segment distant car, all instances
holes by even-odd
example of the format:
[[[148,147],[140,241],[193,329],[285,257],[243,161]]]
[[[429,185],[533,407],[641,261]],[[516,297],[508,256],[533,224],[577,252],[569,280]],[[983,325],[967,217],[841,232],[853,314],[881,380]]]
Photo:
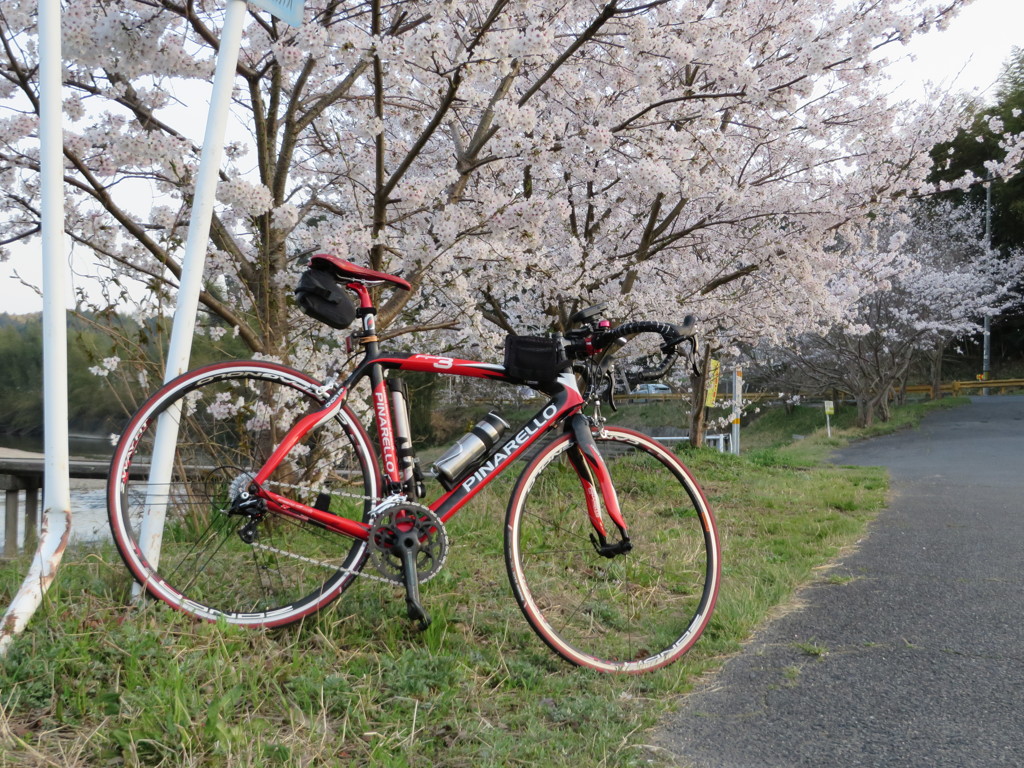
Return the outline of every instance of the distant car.
[[[658,383],[642,383],[633,390],[633,394],[670,394],[672,390],[666,385]]]

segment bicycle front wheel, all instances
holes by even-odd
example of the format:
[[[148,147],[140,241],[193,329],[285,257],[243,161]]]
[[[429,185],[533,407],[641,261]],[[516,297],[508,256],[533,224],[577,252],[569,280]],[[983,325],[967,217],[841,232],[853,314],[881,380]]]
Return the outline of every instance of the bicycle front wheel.
[[[571,435],[563,435],[551,442],[529,463],[516,484],[508,509],[505,537],[505,558],[514,595],[532,628],[554,651],[571,663],[601,671],[634,673],[657,669],[677,659],[693,645],[709,621],[717,595],[720,573],[719,544],[713,515],[698,485],[678,458],[660,444],[633,430],[610,427],[592,433],[609,470],[632,545],[631,551],[609,557],[599,554],[591,539],[594,529],[588,514],[583,484],[565,453],[574,447]],[[604,519],[609,534],[617,530],[608,518]]]
[[[202,618],[252,626],[278,626],[293,622],[326,605],[349,586],[366,559],[366,542],[350,539],[311,523],[254,508],[242,514],[231,500],[244,491],[290,427],[306,414],[322,408],[325,401],[319,383],[299,372],[271,363],[251,361],[207,366],[168,383],[142,406],[122,435],[113,456],[107,498],[114,543],[132,574],[151,594],[176,608]],[[380,482],[373,450],[363,427],[345,406],[336,417],[312,431],[293,449],[265,485],[283,496],[357,520],[365,520],[379,494]]]

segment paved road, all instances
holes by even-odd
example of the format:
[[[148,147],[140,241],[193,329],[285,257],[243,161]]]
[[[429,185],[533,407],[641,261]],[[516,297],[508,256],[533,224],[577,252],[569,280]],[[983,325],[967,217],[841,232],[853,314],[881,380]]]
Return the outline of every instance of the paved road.
[[[675,756],[676,765],[706,768],[880,767],[915,768],[1024,767],[1024,509],[1024,397],[974,398],[969,406],[931,414],[919,429],[852,445],[835,458],[840,463],[890,467],[893,491],[890,507],[879,516],[858,549],[828,575],[850,577],[841,584],[832,578],[809,587],[801,596],[804,607],[771,623],[702,690],[687,698],[684,706],[658,734],[655,742]],[[828,651],[819,657],[806,653],[809,642]]]

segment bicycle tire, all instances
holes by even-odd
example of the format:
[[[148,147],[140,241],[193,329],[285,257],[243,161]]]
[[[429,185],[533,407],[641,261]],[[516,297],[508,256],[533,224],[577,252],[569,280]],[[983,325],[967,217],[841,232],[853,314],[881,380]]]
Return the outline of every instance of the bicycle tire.
[[[506,515],[505,558],[513,593],[531,627],[551,649],[570,663],[604,672],[637,673],[657,669],[677,660],[696,642],[710,620],[720,581],[720,549],[715,521],[703,493],[682,462],[665,447],[636,431],[608,426],[592,433],[611,475],[633,547],[631,551],[609,558],[598,553],[589,536],[595,531],[588,515],[582,481],[570,462],[562,459],[574,444],[571,435],[565,433],[548,444],[527,465],[514,487]],[[617,528],[606,518],[610,539]]]
[[[231,497],[246,486],[295,419],[324,405],[325,396],[318,381],[302,373],[273,363],[247,361],[207,366],[177,378],[160,389],[136,413],[121,436],[112,459],[107,494],[109,520],[115,544],[129,570],[151,595],[182,611],[204,619],[251,626],[279,626],[292,623],[327,605],[351,584],[367,558],[367,542],[348,538],[313,524],[269,512],[258,520],[229,512]],[[381,490],[378,466],[369,438],[355,415],[345,405],[335,418],[313,430],[293,449],[265,485],[288,497],[312,505],[317,501],[337,513],[365,521]],[[147,463],[152,455],[158,421],[164,413],[178,425],[169,485],[151,487]],[[154,505],[166,510],[161,542],[150,558],[141,543],[144,510]]]

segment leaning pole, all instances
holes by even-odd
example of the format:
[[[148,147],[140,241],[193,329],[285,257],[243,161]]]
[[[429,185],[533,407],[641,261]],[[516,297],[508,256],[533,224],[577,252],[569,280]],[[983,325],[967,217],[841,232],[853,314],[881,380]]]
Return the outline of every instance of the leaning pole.
[[[67,381],[64,244],[61,13],[60,0],[39,0],[41,182],[44,288],[45,465],[44,514],[39,547],[23,585],[11,603],[0,625],[0,656],[4,655],[18,632],[28,623],[53,579],[70,536],[71,516],[67,427]],[[187,368],[199,297],[232,88],[247,7],[246,0],[227,0],[208,117],[184,258],[165,377],[170,379]],[[167,483],[177,427],[173,420],[162,419],[158,427],[149,485]],[[162,503],[148,500],[141,536],[145,550],[154,564],[159,556],[165,511]],[[302,24],[305,0],[248,0],[252,4],[296,27]]]
[[[246,9],[246,0],[228,0],[220,41],[205,134],[197,177],[165,372],[165,383],[186,371],[189,363],[217,186],[236,67],[240,49]],[[172,409],[160,416],[155,433],[147,500],[140,532],[140,543],[143,553],[154,567],[158,565],[165,519],[167,492],[158,490],[170,485],[174,449],[177,436],[178,410]],[[133,590],[137,597],[142,591],[137,583]]]
[[[70,536],[71,517],[69,466],[67,377],[66,265],[64,259],[64,234],[61,11],[60,0],[38,0],[40,110],[39,133],[40,144],[41,218],[44,300],[43,316],[44,424],[44,463],[43,518],[38,547],[25,580],[10,604],[0,625],[0,657],[5,654],[15,635],[23,629],[40,604],[55,575]]]
[[[186,371],[189,362],[213,211],[235,74],[241,46],[247,4],[246,0],[228,0],[218,50],[212,90],[182,266],[182,270],[165,371],[165,383]],[[173,457],[178,431],[177,424],[178,412],[173,408],[159,417],[154,438],[148,491],[140,532],[140,548],[155,569],[159,562],[166,511],[167,489],[171,481]],[[293,26],[301,25],[305,0],[248,0],[249,3],[269,12]],[[136,583],[133,593],[137,598],[143,589]]]

